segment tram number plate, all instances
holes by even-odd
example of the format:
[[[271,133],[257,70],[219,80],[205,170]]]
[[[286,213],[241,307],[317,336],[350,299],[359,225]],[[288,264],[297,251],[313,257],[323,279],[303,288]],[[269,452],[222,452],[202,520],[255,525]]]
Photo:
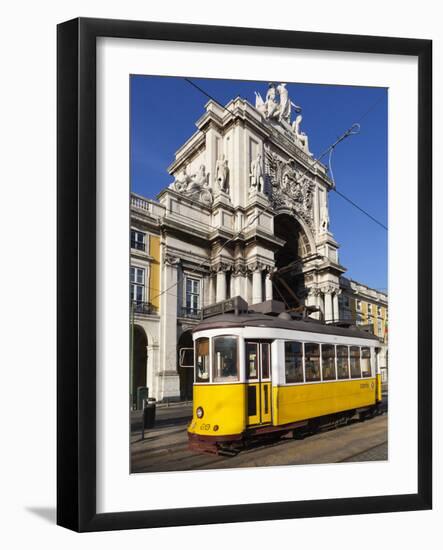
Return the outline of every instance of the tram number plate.
[[[364,383],[360,384],[360,389],[365,389],[369,388],[369,383]]]
[[[206,431],[210,430],[211,426],[210,424],[202,424],[200,427],[201,430],[206,430]]]

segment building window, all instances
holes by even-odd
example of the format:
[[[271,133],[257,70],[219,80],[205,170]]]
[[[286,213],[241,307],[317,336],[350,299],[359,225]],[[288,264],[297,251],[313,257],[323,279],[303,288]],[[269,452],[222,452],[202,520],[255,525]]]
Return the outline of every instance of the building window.
[[[196,340],[195,347],[195,363],[196,371],[195,376],[196,382],[209,382],[209,338],[200,338]]]
[[[303,344],[295,341],[287,341],[285,344],[285,369],[286,383],[298,383],[303,382]]]
[[[362,308],[362,305],[360,300],[356,300],[356,310],[360,312]]]
[[[145,234],[142,232],[135,230],[131,229],[131,248],[134,249],[144,251],[146,250],[145,238]]]
[[[234,381],[238,380],[238,350],[237,337],[228,336],[213,337],[213,382],[230,381]]]
[[[335,346],[328,344],[322,344],[322,376],[323,380],[336,380],[335,367]]]
[[[381,306],[377,306],[377,313],[378,317],[382,317],[382,308]]]
[[[379,338],[383,337],[383,324],[382,319],[378,319],[377,324],[377,334]]]
[[[201,280],[187,277],[186,280],[186,302],[185,306],[186,308],[186,312],[192,314],[196,314],[200,308],[200,281]]]
[[[305,374],[306,382],[319,381],[320,379],[320,348],[319,344],[311,343],[305,343]]]
[[[367,307],[368,315],[372,315],[372,304],[367,304]]]
[[[132,302],[140,303],[144,302],[145,296],[145,269],[131,266],[130,269],[130,297]]]

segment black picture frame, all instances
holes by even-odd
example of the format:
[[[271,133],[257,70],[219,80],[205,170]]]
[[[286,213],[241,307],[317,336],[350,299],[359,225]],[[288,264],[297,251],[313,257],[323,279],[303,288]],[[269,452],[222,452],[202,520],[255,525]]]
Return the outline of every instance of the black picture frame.
[[[57,524],[79,532],[297,518],[431,509],[432,505],[432,211],[432,44],[430,40],[334,34],[151,22],[79,18],[58,25],[57,129],[58,231],[58,267],[57,442]],[[97,514],[96,506],[96,251],[96,42],[97,37],[125,38],[286,48],[415,56],[418,60],[418,398],[418,490],[416,494],[220,506]]]

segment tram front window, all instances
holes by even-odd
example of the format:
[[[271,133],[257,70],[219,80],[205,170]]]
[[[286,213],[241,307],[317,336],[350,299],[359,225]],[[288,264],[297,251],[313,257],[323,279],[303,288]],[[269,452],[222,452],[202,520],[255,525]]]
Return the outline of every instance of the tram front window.
[[[196,340],[195,349],[196,373],[196,382],[209,382],[209,338],[200,338]]]
[[[221,336],[213,338],[213,382],[219,382],[234,381],[238,380],[238,350],[237,337],[231,336]]]

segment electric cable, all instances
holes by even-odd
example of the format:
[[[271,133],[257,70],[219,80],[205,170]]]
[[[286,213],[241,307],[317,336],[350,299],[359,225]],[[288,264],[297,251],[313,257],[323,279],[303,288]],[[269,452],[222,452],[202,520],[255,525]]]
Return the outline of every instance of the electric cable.
[[[331,161],[332,156],[332,152],[339,143],[348,137],[360,133],[360,123],[355,123],[349,128],[316,159],[301,175],[296,178],[296,183],[299,183],[302,179],[315,165],[319,163],[321,159],[329,153]],[[219,256],[226,246],[239,237],[242,233],[265,213],[273,213],[267,205],[263,210],[257,213],[254,217],[250,219],[248,223],[225,242],[218,251]],[[183,79],[203,94],[215,102],[230,114],[233,113],[212,96],[203,89],[188,78]],[[332,178],[333,186],[333,190],[377,223],[386,229],[381,223],[344,195],[335,189],[335,183]],[[160,297],[178,285],[178,281],[152,298],[151,301]],[[189,273],[191,275],[197,271],[206,264],[211,262],[206,258]],[[364,118],[375,106],[381,99],[381,97],[377,102],[368,109],[360,119]]]

